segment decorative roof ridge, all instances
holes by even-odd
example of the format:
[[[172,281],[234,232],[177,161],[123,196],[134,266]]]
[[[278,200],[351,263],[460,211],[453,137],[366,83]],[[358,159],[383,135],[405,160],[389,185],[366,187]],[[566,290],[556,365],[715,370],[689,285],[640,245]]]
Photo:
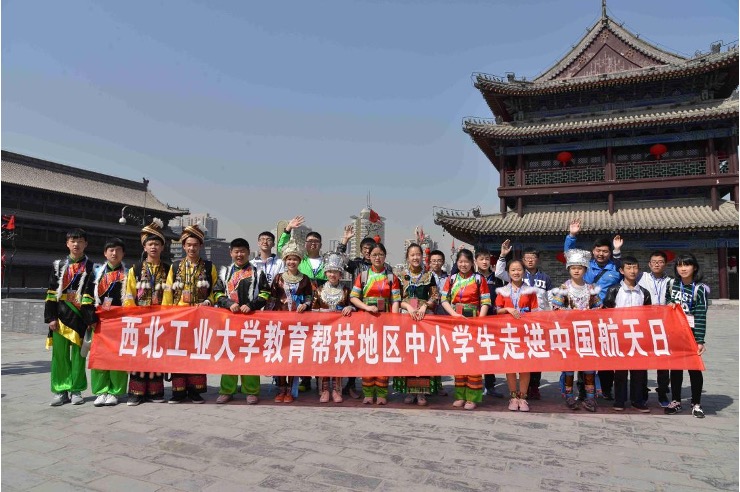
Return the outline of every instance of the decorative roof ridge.
[[[666,104],[654,106],[647,112],[645,107],[639,107],[626,111],[615,110],[594,115],[588,115],[572,117],[561,117],[542,118],[538,121],[502,122],[497,124],[495,118],[465,117],[463,120],[464,124],[509,127],[517,128],[522,127],[540,126],[544,124],[572,123],[574,124],[586,121],[598,122],[608,120],[628,118],[638,116],[646,116],[676,113],[687,113],[697,111],[710,111],[737,108],[738,94],[736,90],[728,98],[705,101],[697,101],[687,104],[678,105],[672,104]]]
[[[510,93],[520,91],[535,91],[556,88],[592,85],[606,80],[639,81],[640,78],[662,74],[678,73],[682,71],[694,69],[705,69],[710,72],[717,64],[738,59],[740,53],[737,46],[726,51],[718,53],[704,53],[690,59],[685,60],[678,64],[671,64],[639,68],[604,74],[566,79],[557,79],[540,82],[517,80],[513,82],[504,81],[500,76],[476,72],[472,74],[475,79],[474,86],[483,92],[488,91]]]
[[[665,64],[675,64],[687,59],[682,56],[668,51],[640,38],[638,34],[633,33],[614,21],[610,17],[603,15],[588,29],[587,34],[566,54],[552,66],[533,79],[534,83],[552,81],[565,70],[596,40],[603,30],[607,30],[614,34],[617,38],[638,51]]]

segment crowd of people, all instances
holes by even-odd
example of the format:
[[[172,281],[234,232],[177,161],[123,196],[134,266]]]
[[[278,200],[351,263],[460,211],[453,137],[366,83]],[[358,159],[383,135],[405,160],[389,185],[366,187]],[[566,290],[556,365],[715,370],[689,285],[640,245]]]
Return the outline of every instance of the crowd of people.
[[[512,258],[512,243],[504,241],[494,268],[491,251],[460,249],[449,273],[444,271],[445,255],[440,250],[431,251],[426,266],[421,245],[411,244],[406,250],[404,271],[393,271],[386,261],[386,247],[371,238],[362,239],[359,258],[349,259],[345,250],[355,231],[348,225],[336,251],[321,254],[322,237],[318,232],[309,232],[303,245],[290,236],[293,229],[302,225],[305,218],[298,216],[290,220],[278,239],[266,230],[257,237],[259,252],[250,262],[250,244],[241,237],[230,242],[231,265],[219,267],[200,256],[205,234],[196,226],[185,227],[180,238],[186,256],[170,265],[161,260],[166,242],[161,221],[157,220],[141,229],[142,260],[124,268],[125,244],[115,237],[104,244],[105,264],[96,267],[86,256],[86,232],[77,228],[66,234],[67,258],[54,262],[45,304],[45,321],[50,326],[46,345],[52,349],[51,378],[52,406],[85,403],[81,393],[87,389],[85,358],[97,320],[96,310],[118,306],[213,306],[244,314],[259,310],[290,311],[339,311],[346,317],[356,311],[403,313],[418,321],[430,314],[458,317],[511,316],[517,319],[537,310],[619,308],[653,304],[677,304],[684,310],[701,356],[704,352],[708,287],[702,283],[699,264],[691,253],[676,257],[673,278],[666,274],[668,256],[662,251],[651,252],[648,261],[649,271],[641,271],[637,257],[622,255],[623,238],[596,239],[590,251],[575,247],[581,224],[579,219],[572,220],[563,245],[569,279],[557,288],[539,267],[539,251],[532,246],[522,250],[521,258]],[[95,406],[114,406],[126,395],[129,407],[146,402],[203,403],[207,385],[206,374],[170,374],[171,397],[165,401],[165,374],[91,369],[91,385]],[[641,412],[649,412],[647,370],[603,371],[562,372],[560,379],[561,392],[568,409],[596,412],[598,398],[613,402],[613,411],[623,411],[629,406]],[[357,391],[356,378],[316,377],[320,403],[341,403],[345,397],[362,398],[364,404],[387,405],[389,376],[361,377],[361,392]],[[495,374],[454,375],[454,407],[474,410],[486,394],[503,399],[504,395],[496,391]],[[440,375],[393,377],[393,389],[403,395],[403,403],[426,406],[431,395],[446,395]],[[540,400],[541,373],[506,373],[510,411],[529,411],[530,400]],[[249,405],[260,401],[260,375],[222,375],[216,404],[227,404],[241,391]],[[657,370],[657,398],[666,415],[681,412],[683,370]],[[311,391],[312,377],[275,376],[275,402],[292,403],[301,391]],[[701,419],[702,371],[689,370],[692,415]],[[340,282],[346,271],[352,276],[351,288]]]

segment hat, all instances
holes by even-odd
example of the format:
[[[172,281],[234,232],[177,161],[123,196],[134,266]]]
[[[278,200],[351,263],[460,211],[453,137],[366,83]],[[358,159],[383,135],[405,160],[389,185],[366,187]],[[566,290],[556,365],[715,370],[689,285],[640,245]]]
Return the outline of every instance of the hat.
[[[184,228],[180,237],[179,242],[184,243],[187,238],[192,237],[198,239],[201,244],[204,242],[205,235],[203,231],[196,225],[192,225]]]
[[[329,252],[323,255],[324,268],[324,272],[332,271],[336,271],[343,272],[348,262],[347,256],[341,253],[333,252]]]
[[[564,252],[566,259],[566,270],[572,266],[581,266],[585,268],[589,268],[589,263],[592,257],[591,252],[586,250],[578,249],[571,249]]]
[[[162,243],[166,243],[165,237],[162,232],[163,226],[163,222],[158,218],[153,218],[153,222],[149,225],[142,228],[140,236],[142,245],[144,245],[148,239],[152,239],[151,235],[161,239]]]
[[[288,256],[296,256],[301,259],[303,258],[304,254],[304,249],[296,242],[294,238],[291,238],[281,250],[281,256],[284,261]]]

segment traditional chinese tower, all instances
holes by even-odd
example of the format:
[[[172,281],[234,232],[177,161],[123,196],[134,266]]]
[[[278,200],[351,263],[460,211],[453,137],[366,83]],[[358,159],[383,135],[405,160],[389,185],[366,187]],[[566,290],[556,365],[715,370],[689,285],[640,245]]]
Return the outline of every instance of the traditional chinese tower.
[[[738,255],[738,45],[723,49],[721,43],[712,45],[710,51],[688,59],[648,43],[609,18],[603,1],[601,17],[567,55],[531,82],[509,73],[505,78],[474,73],[474,83],[493,113],[494,119],[466,118],[462,127],[500,173],[500,214],[482,215],[477,208],[467,214],[435,208],[435,221],[457,239],[497,251],[503,239],[510,238],[518,248],[534,244],[543,250],[543,269],[559,280],[565,277],[564,265],[552,260],[561,251],[570,220],[580,216],[583,226],[578,242],[589,250],[594,237],[621,234],[626,240],[624,251],[637,257],[646,269],[649,252],[658,249],[669,252],[669,257],[689,250],[697,256],[714,297],[737,297],[737,273],[728,273],[727,264]]]

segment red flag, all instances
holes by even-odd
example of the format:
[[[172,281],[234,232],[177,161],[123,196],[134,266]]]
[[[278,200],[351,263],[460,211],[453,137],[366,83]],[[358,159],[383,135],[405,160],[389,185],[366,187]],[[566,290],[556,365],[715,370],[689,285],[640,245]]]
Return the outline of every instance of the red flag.
[[[4,215],[6,216],[2,216],[3,223],[2,224],[2,229],[5,229],[11,231],[15,229],[15,216],[13,215]]]
[[[370,209],[369,220],[372,223],[376,223],[380,221],[380,217],[379,214],[372,209]]]

